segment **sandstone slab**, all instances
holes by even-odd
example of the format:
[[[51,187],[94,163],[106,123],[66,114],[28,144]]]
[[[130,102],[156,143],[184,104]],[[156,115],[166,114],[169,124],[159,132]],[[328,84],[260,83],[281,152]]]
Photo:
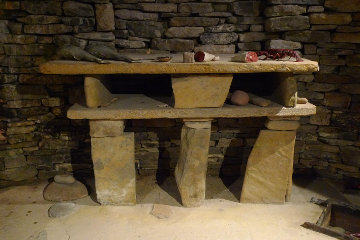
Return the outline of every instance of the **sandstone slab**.
[[[231,8],[232,12],[236,15],[245,16],[258,16],[260,13],[260,7],[261,1],[236,1],[232,3],[231,4]]]
[[[93,137],[111,137],[123,135],[125,126],[124,121],[120,120],[119,121],[103,120],[90,120],[89,125],[90,123],[90,136]]]
[[[267,128],[270,130],[278,130],[282,131],[291,130],[295,130],[299,128],[300,127],[300,123],[297,121],[279,120],[267,121],[265,124],[266,128]]]
[[[136,204],[136,188],[135,165],[135,152],[134,133],[124,133],[123,135],[114,137],[94,138],[93,136],[91,140],[92,154],[92,158],[94,165],[95,181],[97,198],[100,203],[104,205],[129,205]]]
[[[232,80],[233,76],[230,74],[226,74],[222,75],[196,75],[182,76],[172,75],[172,84],[175,100],[175,108],[185,108],[208,107],[221,107],[224,103],[230,87]]]
[[[300,42],[296,42],[283,40],[271,40],[267,42],[266,45],[268,49],[300,49],[302,48],[302,44]]]
[[[179,191],[181,196],[182,202],[185,207],[196,207],[200,206],[205,197],[207,163],[209,147],[211,128],[192,128],[184,125],[181,134],[181,142],[179,159],[175,169],[175,177]],[[205,122],[205,126],[210,124]],[[199,123],[203,125],[203,122]]]
[[[130,36],[134,36],[148,38],[160,38],[163,34],[165,29],[163,24],[159,22],[145,21],[136,21],[130,22],[129,20],[126,25]]]
[[[287,198],[287,195],[290,194],[293,162],[294,148],[296,133],[295,131],[282,131],[262,130],[258,137],[248,160],[240,201],[246,203],[284,203]]]
[[[292,107],[296,106],[297,102],[297,84],[295,79],[291,73],[278,73],[276,78],[272,81],[274,92],[273,90],[272,99],[275,101],[287,107]]]
[[[105,106],[117,99],[110,93],[110,92],[107,87],[108,83],[104,77],[102,76],[96,76],[92,75],[94,76],[86,76],[84,82],[84,87],[86,103],[88,107],[94,107]]]

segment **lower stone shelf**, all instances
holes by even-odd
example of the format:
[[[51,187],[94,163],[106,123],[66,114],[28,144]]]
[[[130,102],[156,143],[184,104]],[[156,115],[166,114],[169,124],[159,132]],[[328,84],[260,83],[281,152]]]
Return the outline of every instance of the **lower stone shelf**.
[[[68,111],[67,116],[71,119],[109,119],[113,120],[128,119],[146,119],[169,118],[198,119],[221,118],[233,118],[254,117],[275,116],[280,117],[303,116],[314,115],[316,112],[316,106],[310,103],[300,104],[293,108],[287,108],[275,103],[273,103],[267,107],[261,107],[250,104],[243,106],[239,106],[224,104],[224,106],[219,108],[193,108],[189,109],[173,108],[169,102],[165,99],[160,100],[140,94],[122,94],[118,95],[114,95],[118,99],[107,107],[95,108],[89,108],[84,105],[74,104]]]

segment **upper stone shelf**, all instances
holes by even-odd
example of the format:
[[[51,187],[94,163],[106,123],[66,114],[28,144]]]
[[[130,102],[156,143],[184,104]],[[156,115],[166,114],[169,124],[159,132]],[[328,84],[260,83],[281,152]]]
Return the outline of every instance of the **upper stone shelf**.
[[[135,59],[143,59],[141,63],[129,63],[116,61],[112,61],[108,64],[100,64],[91,62],[71,61],[59,60],[46,62],[40,65],[40,72],[44,74],[61,74],[68,75],[91,74],[210,74],[233,73],[247,73],[270,72],[315,72],[319,70],[318,63],[306,59],[302,62],[278,61],[266,60],[253,63],[244,63],[230,62],[230,59],[234,54],[220,55],[220,61],[193,63],[182,63],[182,54],[170,54],[174,58],[169,62],[157,62],[150,59],[156,59],[159,55],[152,54],[148,55],[130,54]]]

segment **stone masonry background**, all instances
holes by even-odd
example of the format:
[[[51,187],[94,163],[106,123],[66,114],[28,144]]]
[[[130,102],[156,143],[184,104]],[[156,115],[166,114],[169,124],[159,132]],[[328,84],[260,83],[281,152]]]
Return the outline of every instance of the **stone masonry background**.
[[[37,66],[52,57],[59,46],[68,43],[82,47],[93,44],[107,44],[115,47],[120,51],[130,51],[146,52],[150,48],[154,52],[203,50],[216,53],[233,53],[243,50],[259,50],[269,48],[291,48],[299,51],[307,58],[320,62],[320,72],[313,74],[296,74],[300,96],[305,97],[318,106],[317,115],[300,119],[302,124],[297,135],[294,171],[298,174],[308,174],[339,179],[352,177],[360,179],[360,141],[359,137],[360,121],[360,0],[278,0],[256,1],[214,0],[133,0],[27,1],[0,1],[0,186],[26,183],[39,179],[47,179],[62,171],[73,171],[80,175],[91,174],[90,139],[88,135],[88,122],[66,119],[66,111],[73,101],[74,94],[82,85],[82,77],[75,76],[39,75]],[[247,119],[219,119],[213,122],[209,156],[209,174],[238,175],[244,171],[249,153],[264,122],[262,118]],[[128,120],[127,131],[136,131],[136,166],[139,174],[149,174],[157,172],[170,173],[176,162],[179,149],[181,120]]]

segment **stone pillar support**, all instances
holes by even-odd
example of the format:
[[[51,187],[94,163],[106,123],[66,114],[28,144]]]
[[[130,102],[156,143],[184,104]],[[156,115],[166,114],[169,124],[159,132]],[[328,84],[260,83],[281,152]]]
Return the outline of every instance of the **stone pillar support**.
[[[106,80],[104,75],[89,75],[84,77],[84,86],[85,98],[87,107],[92,108],[103,106],[106,106],[110,104],[117,99],[108,89],[109,82]]]
[[[276,102],[287,107],[295,107],[297,103],[297,83],[292,73],[274,73],[274,78],[272,81],[272,89],[274,89],[274,91],[272,95],[272,99]]]
[[[104,205],[131,205],[136,204],[136,186],[135,163],[135,154],[134,133],[127,132],[123,132],[124,128],[124,120],[90,120],[90,129],[92,153],[92,158],[94,166],[95,182],[97,198],[98,202]]]
[[[175,169],[175,177],[182,201],[182,204],[186,207],[196,207],[200,206],[205,198],[207,165],[211,128],[211,119],[199,120],[184,120],[184,123],[181,134],[180,156]]]
[[[192,74],[188,75],[172,75],[172,85],[175,101],[175,108],[192,108],[215,107],[222,107],[225,101],[228,94],[233,77],[233,74]]]
[[[248,160],[244,180],[240,201],[240,202],[255,203],[283,203],[290,200],[292,181],[294,150],[296,134],[296,130],[299,126],[298,118],[269,118],[265,125],[269,130],[262,130],[259,135],[253,148]]]

